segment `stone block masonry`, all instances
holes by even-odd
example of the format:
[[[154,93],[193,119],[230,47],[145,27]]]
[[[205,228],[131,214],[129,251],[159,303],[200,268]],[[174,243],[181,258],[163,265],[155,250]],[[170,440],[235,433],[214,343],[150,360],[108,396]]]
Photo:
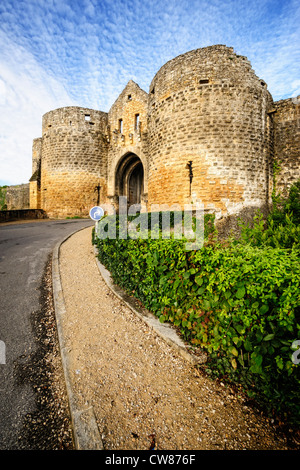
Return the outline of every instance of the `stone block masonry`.
[[[292,98],[276,102],[274,112],[275,142],[275,159],[281,169],[277,178],[277,190],[286,195],[290,187],[295,180],[300,179],[300,160],[299,156],[300,142],[300,96],[297,98]]]
[[[86,216],[92,206],[97,204],[98,193],[97,186],[101,185],[100,194],[101,199],[106,198],[106,182],[107,178],[106,165],[107,143],[106,138],[107,114],[99,111],[76,107],[60,108],[43,116],[43,125],[40,196],[41,206],[47,213],[49,217]]]
[[[28,209],[30,204],[29,199],[30,196],[29,191],[29,183],[11,186],[7,186],[5,190],[5,201],[7,210],[13,210]]]
[[[143,171],[140,194],[141,202],[146,203],[147,199],[148,166],[147,157],[147,123],[148,101],[148,94],[137,85],[131,79],[125,88],[111,108],[108,114],[110,144],[108,150],[108,158],[107,162],[108,174],[108,199],[117,205],[117,198],[122,195],[127,196],[130,201],[130,178],[134,179],[134,170],[140,161],[143,167]]]
[[[30,207],[44,209],[49,217],[88,216],[89,210],[95,204],[113,203],[118,209],[118,196],[126,196],[130,205],[138,202],[150,210],[152,204],[180,205],[201,202],[207,211],[215,212],[218,219],[247,209],[266,208],[270,204],[273,187],[273,169],[275,160],[280,160],[282,169],[277,186],[284,192],[299,177],[299,100],[292,99],[274,102],[265,82],[257,77],[247,58],[236,53],[230,46],[215,45],[182,54],[163,65],[153,78],[147,94],[131,79],[107,113],[81,107],[67,107],[51,111],[43,116],[42,137],[33,141],[33,175],[30,181]]]
[[[257,78],[246,58],[236,55],[230,47],[216,46],[189,52],[170,61],[160,69],[151,83],[148,130],[149,138],[149,202],[170,202],[176,198],[176,202],[180,204],[198,201],[222,214],[236,212],[248,205],[260,206],[269,201],[269,190],[268,185],[270,168],[266,157],[270,143],[266,127],[268,109],[272,104],[272,100],[264,82]],[[191,186],[189,180],[189,162],[191,162],[193,176]]]

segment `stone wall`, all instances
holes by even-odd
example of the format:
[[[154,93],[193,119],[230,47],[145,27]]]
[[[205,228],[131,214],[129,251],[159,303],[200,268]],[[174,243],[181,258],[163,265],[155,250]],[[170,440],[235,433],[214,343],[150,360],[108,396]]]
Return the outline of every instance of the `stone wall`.
[[[32,151],[32,176],[29,181],[30,201],[30,209],[39,209],[41,206],[41,193],[40,188],[41,180],[40,176],[41,170],[42,146],[42,138],[37,138],[33,140]]]
[[[270,119],[267,113],[272,104],[272,99],[264,82],[257,78],[247,59],[234,53],[233,49],[220,45],[192,51],[170,61],[159,70],[151,83],[149,97],[148,139],[149,145],[149,178],[148,189],[149,203],[183,204],[198,201],[204,203],[206,209],[215,210],[218,216],[238,212],[247,206],[262,206],[269,201],[270,189]]]
[[[120,188],[117,179],[128,173],[133,164],[136,160],[135,155],[139,158],[143,165],[144,177],[143,192],[142,197],[143,201],[147,200],[148,167],[147,162],[147,114],[148,94],[135,83],[131,80],[112,106],[108,114],[108,120],[110,133],[109,136],[110,142],[108,154],[108,202],[113,202],[117,204],[118,196],[122,195],[127,196],[128,188]],[[122,175],[118,173],[125,158],[128,163],[127,167],[122,169]]]
[[[12,210],[27,209],[30,207],[29,196],[29,183],[11,186],[6,187],[6,194],[5,198],[7,210]]]
[[[18,221],[29,220],[42,219],[46,219],[47,217],[46,213],[43,210],[39,209],[17,209],[15,210],[6,210],[0,211],[0,222],[7,222]]]
[[[42,156],[41,171],[41,208],[45,210],[49,217],[87,216],[91,207],[97,204],[98,195],[96,186],[101,185],[101,200],[106,199],[107,187],[107,113],[79,107],[68,107],[51,111],[43,116]]]
[[[274,152],[276,161],[278,162],[281,168],[277,178],[277,190],[283,194],[286,195],[292,183],[299,179],[300,179],[300,96],[297,98],[292,98],[275,102],[274,116],[275,140]]]
[[[42,138],[37,138],[33,140],[32,149],[32,175],[33,175],[40,170],[41,159],[42,151]]]
[[[266,209],[271,201],[274,158],[281,162],[282,170],[278,178],[278,188],[284,192],[299,176],[299,99],[285,100],[274,103],[265,82],[256,76],[247,58],[236,54],[231,46],[217,45],[188,52],[169,61],[154,76],[147,94],[131,79],[107,113],[81,107],[67,107],[51,111],[43,116],[42,137],[33,141],[33,174],[30,180],[30,207],[44,209],[50,217],[87,216],[91,207],[97,204],[113,203],[117,208],[119,196],[125,195],[132,201],[139,201],[150,210],[152,205],[183,206],[188,203],[202,202],[206,211],[215,212],[217,219],[230,215],[242,213],[249,207],[249,215],[257,208]]]

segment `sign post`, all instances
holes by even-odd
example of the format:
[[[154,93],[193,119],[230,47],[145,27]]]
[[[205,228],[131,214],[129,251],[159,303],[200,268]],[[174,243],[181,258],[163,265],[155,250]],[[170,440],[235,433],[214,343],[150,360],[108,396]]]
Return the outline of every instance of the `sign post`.
[[[99,206],[95,206],[91,208],[89,214],[91,219],[95,221],[95,232],[97,235],[98,229],[98,223],[104,215],[104,210]]]

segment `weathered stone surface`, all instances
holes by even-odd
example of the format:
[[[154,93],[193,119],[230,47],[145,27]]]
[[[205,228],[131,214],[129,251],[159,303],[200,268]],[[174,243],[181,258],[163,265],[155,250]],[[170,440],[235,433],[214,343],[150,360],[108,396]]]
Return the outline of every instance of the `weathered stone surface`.
[[[9,210],[29,209],[29,183],[11,186],[7,186],[6,191],[5,197],[6,209]]]
[[[101,185],[100,198],[106,198],[107,158],[107,144],[105,136],[107,124],[107,114],[102,112],[78,107],[68,107],[51,111],[43,116],[43,127],[41,169],[40,200],[41,207],[46,211],[49,217],[74,216],[88,215],[89,209],[97,203],[97,185]]]
[[[224,46],[214,46],[189,52],[170,61],[161,68],[152,81],[150,88],[149,117],[148,127],[149,143],[149,202],[176,202],[182,205],[191,201],[204,203],[205,207],[214,209],[219,215],[238,212],[246,206],[262,206],[269,198],[269,181],[271,168],[267,157],[270,145],[270,138],[267,127],[268,109],[272,104],[272,99],[264,83],[256,77],[249,62],[245,57],[237,56],[232,49]],[[193,179],[190,186],[188,162],[192,162]]]
[[[294,181],[300,178],[300,160],[299,156],[300,142],[300,97],[277,101],[275,105],[276,112],[274,114],[275,141],[274,144],[275,154],[275,158],[281,168],[277,178],[278,190],[284,193],[286,193]]]

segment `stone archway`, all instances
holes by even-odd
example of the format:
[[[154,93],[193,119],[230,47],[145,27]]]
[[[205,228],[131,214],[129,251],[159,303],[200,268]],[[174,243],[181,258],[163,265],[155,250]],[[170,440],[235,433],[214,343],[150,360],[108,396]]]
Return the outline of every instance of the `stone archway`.
[[[144,171],[142,162],[138,156],[133,153],[129,153],[124,156],[120,161],[116,169],[115,186],[115,193],[117,197],[122,196],[126,196],[128,205],[139,204],[143,201],[144,187]]]

